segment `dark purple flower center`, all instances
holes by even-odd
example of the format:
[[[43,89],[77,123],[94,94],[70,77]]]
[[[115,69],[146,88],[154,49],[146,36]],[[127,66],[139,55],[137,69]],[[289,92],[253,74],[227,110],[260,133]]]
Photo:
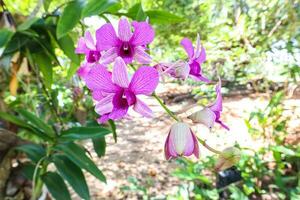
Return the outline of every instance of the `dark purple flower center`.
[[[101,55],[99,51],[91,50],[88,52],[87,58],[87,62],[92,63],[96,62],[100,59]]]
[[[190,65],[189,63],[190,69],[190,70],[189,74],[194,75],[195,75],[195,76],[200,74],[201,70],[200,64],[196,61],[194,60]]]
[[[122,43],[119,50],[119,55],[124,58],[125,57],[132,57],[134,53],[134,47],[128,42],[122,42]]]
[[[135,94],[128,89],[124,89],[122,88],[115,96],[113,102],[114,106],[118,108],[126,108],[136,103],[136,98]]]

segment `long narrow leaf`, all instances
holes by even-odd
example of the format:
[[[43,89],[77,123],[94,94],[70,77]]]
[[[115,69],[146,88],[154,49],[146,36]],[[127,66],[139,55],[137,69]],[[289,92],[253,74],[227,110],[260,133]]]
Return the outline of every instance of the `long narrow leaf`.
[[[54,163],[59,173],[72,187],[77,194],[81,197],[86,200],[90,199],[89,190],[84,176],[80,168],[64,155],[55,155],[53,158]]]
[[[63,144],[62,144],[56,147],[56,149],[60,151],[72,161],[81,168],[85,169],[86,170],[103,182],[106,182],[106,179],[102,172],[98,169],[94,162],[87,156],[85,152],[81,147],[74,143],[70,142],[71,143]]]
[[[103,137],[108,134],[111,133],[111,130],[104,128],[97,126],[99,127],[74,127],[67,130],[61,132],[61,134],[60,138],[62,139],[71,141],[76,140],[82,140],[92,138],[96,138]]]
[[[57,173],[53,172],[47,172],[41,176],[43,182],[44,182],[52,196],[57,200],[71,200],[70,194],[65,184],[63,179]]]

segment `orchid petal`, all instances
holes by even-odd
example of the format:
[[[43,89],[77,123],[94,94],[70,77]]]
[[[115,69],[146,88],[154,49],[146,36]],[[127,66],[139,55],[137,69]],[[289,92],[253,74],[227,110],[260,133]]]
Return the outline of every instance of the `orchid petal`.
[[[101,64],[108,64],[113,62],[118,56],[117,52],[117,48],[115,47],[113,47],[108,50],[101,56],[100,61]]]
[[[173,156],[170,154],[169,145],[169,135],[171,134],[168,134],[168,135],[165,142],[164,148],[165,156],[166,160],[168,160]]]
[[[190,74],[190,77],[196,81],[202,81],[208,83],[210,82],[210,80],[202,75],[201,74],[197,75],[194,75]]]
[[[113,93],[116,91],[117,91],[118,87],[112,82],[111,74],[103,65],[97,64],[90,70],[89,74],[85,77],[85,81],[88,88],[92,90],[100,90],[104,92]]]
[[[199,159],[199,153],[200,155],[199,148],[198,141],[194,133],[192,133],[192,135],[194,142],[194,149],[193,153],[197,159],[198,157]]]
[[[109,119],[109,114],[105,114],[103,115],[99,118],[97,120],[98,123],[101,124],[102,124],[108,121]]]
[[[228,126],[224,124],[221,120],[217,120],[216,123],[218,123],[224,128],[229,131],[230,130]]]
[[[152,42],[154,38],[155,33],[154,30],[151,25],[146,22],[138,22],[134,21],[133,23],[132,21],[133,28],[134,26],[134,31],[131,39],[130,40],[131,44],[135,46],[139,46],[146,45]]]
[[[116,108],[114,107],[112,111],[109,115],[109,118],[114,120],[118,120],[124,117],[124,115],[125,117],[128,111],[128,107]]]
[[[92,91],[92,98],[97,101],[103,100],[102,99],[106,96],[99,90],[96,90]]]
[[[118,33],[119,38],[123,41],[128,42],[130,39],[132,35],[132,33],[130,29],[130,25],[127,19],[125,18],[123,18],[119,20]]]
[[[91,69],[91,66],[87,63],[85,63],[80,66],[80,67],[77,71],[77,75],[83,79],[85,79],[86,75],[87,76]]]
[[[153,117],[153,113],[151,109],[142,101],[140,99],[136,98],[136,102],[133,108],[134,110],[143,116],[150,118]]]
[[[158,84],[159,80],[159,75],[156,69],[155,69],[151,67],[142,66],[135,72],[130,83],[129,87],[131,91],[137,95],[138,94],[142,94],[149,95],[154,91]]]
[[[180,44],[184,47],[185,50],[188,55],[188,56],[191,60],[194,54],[194,49],[192,43],[188,38],[183,38],[185,39],[182,39]]]
[[[221,80],[219,77],[219,82],[216,87],[216,92],[217,94],[215,102],[210,106],[208,107],[213,111],[219,112],[222,111],[222,101],[221,86]]]
[[[112,112],[113,106],[112,102],[114,94],[110,94],[108,95],[96,103],[95,110],[98,114],[102,115],[108,113]]]
[[[206,52],[203,46],[201,49],[200,55],[196,57],[196,61],[200,64],[206,61]]]
[[[170,139],[169,137],[171,147],[173,147],[178,155],[185,155],[185,151],[187,155],[191,155],[191,154],[193,150],[193,141],[191,131],[189,127],[186,123],[175,123],[177,124],[173,124],[170,131]]]
[[[116,33],[111,23],[106,23],[96,31],[97,48],[99,51],[106,50],[107,50],[118,45],[119,41],[118,36],[117,38]]]
[[[201,110],[196,112],[189,116],[187,117],[190,119],[195,123],[201,123],[208,127],[208,128],[212,128],[216,119],[216,114],[208,108],[205,108]]]
[[[88,31],[85,32],[85,38],[84,36],[85,40],[85,43],[88,48],[92,50],[96,50],[96,46],[95,46],[93,38],[90,32]]]
[[[139,63],[143,64],[147,64],[151,62],[151,58],[149,54],[146,53],[143,47],[139,46],[135,48],[135,55],[134,53],[135,61],[136,59]]]
[[[127,67],[122,58],[121,57],[117,57],[115,61],[112,73],[112,79],[113,83],[114,83],[121,87],[126,88],[128,87],[130,82],[129,81],[128,76]]]
[[[78,54],[84,54],[88,53],[89,50],[88,49],[86,46],[85,39],[82,37],[80,37],[78,41],[77,46],[75,50],[75,53]]]
[[[201,44],[200,40],[200,36],[198,32],[197,37],[196,46],[196,50],[194,54],[194,58],[198,58],[200,54]]]

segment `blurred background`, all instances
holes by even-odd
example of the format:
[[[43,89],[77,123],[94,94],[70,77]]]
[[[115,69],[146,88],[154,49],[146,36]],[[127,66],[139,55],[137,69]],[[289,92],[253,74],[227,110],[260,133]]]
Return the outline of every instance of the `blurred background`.
[[[111,135],[106,136],[101,148],[105,153],[99,157],[94,143],[88,139],[80,142],[90,154],[93,161],[100,167],[107,178],[107,185],[86,173],[85,175],[92,199],[233,199],[237,200],[250,199],[300,199],[300,75],[300,0],[267,0],[263,1],[249,0],[161,0],[81,1],[83,8],[79,11],[77,6],[67,13],[66,5],[73,1],[59,0],[0,0],[0,96],[0,111],[18,116],[17,108],[24,108],[53,126],[59,126],[55,121],[56,117],[64,126],[83,125],[95,121],[97,116],[93,109],[93,102],[87,89],[75,73],[83,59],[74,53],[77,40],[87,30],[94,34],[97,29],[106,22],[116,25],[120,16],[125,16],[133,20],[143,21],[148,17],[156,32],[155,40],[148,46],[153,59],[152,66],[160,62],[173,62],[179,59],[187,59],[180,42],[183,37],[190,38],[195,45],[198,32],[207,53],[207,60],[203,65],[203,73],[212,81],[211,85],[188,80],[184,82],[165,77],[156,92],[175,113],[184,118],[193,111],[215,100],[214,87],[220,75],[222,79],[222,91],[224,99],[222,119],[231,128],[228,132],[215,125],[211,132],[201,125],[194,125],[189,121],[193,130],[211,146],[221,150],[229,146],[235,146],[241,150],[241,159],[234,167],[221,171],[213,170],[218,158],[201,146],[201,158],[197,160],[193,158],[165,161],[163,150],[165,139],[172,121],[152,98],[145,99],[155,112],[155,119],[145,119],[133,114],[131,120],[124,120],[115,122],[118,138],[117,144]],[[16,151],[14,147],[27,142],[45,145],[44,141],[24,129],[10,118],[1,117],[0,124],[0,199],[30,199],[32,166],[28,165],[28,152]],[[71,190],[72,200],[81,198]],[[70,16],[66,21],[61,19],[63,15]]]

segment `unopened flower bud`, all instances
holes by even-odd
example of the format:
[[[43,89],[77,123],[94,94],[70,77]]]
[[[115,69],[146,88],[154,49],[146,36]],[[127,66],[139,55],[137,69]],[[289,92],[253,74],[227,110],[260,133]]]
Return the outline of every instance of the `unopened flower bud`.
[[[215,113],[208,108],[205,108],[192,114],[187,117],[192,120],[195,123],[201,123],[208,127],[208,128],[212,128],[214,124],[216,117]]]

